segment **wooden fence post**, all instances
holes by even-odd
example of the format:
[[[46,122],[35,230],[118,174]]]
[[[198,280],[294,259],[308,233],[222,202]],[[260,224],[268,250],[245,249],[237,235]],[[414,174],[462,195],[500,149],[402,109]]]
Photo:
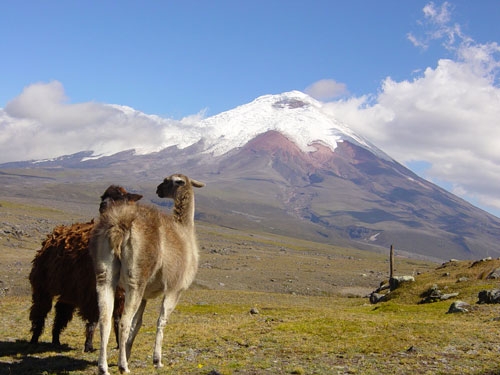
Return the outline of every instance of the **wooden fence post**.
[[[390,280],[392,280],[394,275],[394,253],[393,246],[391,243],[390,248]]]

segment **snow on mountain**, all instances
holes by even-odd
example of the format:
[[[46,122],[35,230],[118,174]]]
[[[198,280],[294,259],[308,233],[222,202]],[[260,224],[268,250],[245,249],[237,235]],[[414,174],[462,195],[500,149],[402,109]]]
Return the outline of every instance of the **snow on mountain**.
[[[205,144],[206,152],[216,155],[221,155],[235,148],[241,147],[259,134],[272,130],[278,131],[294,142],[305,152],[314,151],[313,143],[323,144],[333,151],[337,147],[337,143],[347,140],[362,147],[387,160],[391,160],[391,158],[347,127],[322,110],[322,103],[299,91],[292,91],[283,94],[262,96],[249,103],[203,120],[197,124]]]
[[[260,134],[273,130],[280,132],[299,146],[302,151],[307,152],[316,151],[312,143],[319,143],[328,147],[333,151],[337,147],[337,143],[347,140],[362,147],[387,160],[392,160],[389,156],[327,113],[322,108],[322,103],[299,91],[292,91],[276,95],[264,95],[249,103],[205,119],[187,118],[180,121],[167,120],[157,116],[144,114],[129,107],[119,106],[119,108],[130,121],[148,120],[155,123],[161,131],[160,136],[148,147],[142,142],[135,150],[137,154],[145,154],[158,151],[167,147],[176,146],[182,149],[201,141],[204,145],[204,152],[217,156],[222,155],[233,149],[241,147]],[[106,151],[99,154],[106,155]]]
[[[292,91],[276,95],[264,95],[249,103],[205,119],[200,115],[191,116],[178,120],[147,114],[126,106],[109,104],[63,108],[51,116],[18,119],[0,110],[0,123],[5,124],[4,129],[13,129],[22,121],[27,133],[31,132],[36,137],[28,137],[19,142],[15,132],[2,134],[5,154],[18,154],[20,147],[27,150],[25,155],[32,160],[44,160],[57,158],[61,155],[71,155],[83,150],[89,151],[82,160],[97,159],[131,149],[138,155],[151,154],[173,146],[184,149],[195,144],[199,145],[203,153],[220,156],[236,148],[240,148],[259,135],[271,131],[277,131],[293,142],[304,152],[316,151],[314,144],[327,147],[333,151],[337,148],[338,143],[345,140],[369,150],[376,155],[387,160],[393,160],[324,110],[322,103],[299,91]]]
[[[316,151],[312,143],[322,144],[334,151],[340,141],[347,140],[368,150],[380,157],[387,160],[393,160],[379,149],[324,111],[322,103],[299,91],[293,91],[275,95],[264,95],[247,104],[242,105],[230,110],[205,119],[200,119],[195,116],[176,121],[171,120],[152,115],[148,115],[125,106],[114,106],[115,109],[120,110],[129,122],[134,121],[153,123],[160,135],[148,144],[145,139],[139,140],[135,149],[136,154],[146,154],[173,146],[183,149],[201,141],[205,152],[218,157],[236,148],[242,147],[257,136],[271,130],[279,132],[298,145],[301,150],[305,152]],[[100,150],[93,157],[109,155],[112,153]],[[115,147],[112,152],[117,152]]]

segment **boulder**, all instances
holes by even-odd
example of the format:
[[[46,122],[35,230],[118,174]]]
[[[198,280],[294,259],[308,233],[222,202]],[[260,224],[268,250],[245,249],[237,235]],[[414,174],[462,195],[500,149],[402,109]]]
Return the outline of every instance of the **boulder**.
[[[496,268],[490,272],[486,278],[487,279],[496,279],[500,278],[500,268]]]
[[[445,294],[440,290],[436,284],[435,284],[431,287],[425,292],[421,294],[422,300],[418,303],[422,304],[426,303],[430,303],[447,300],[456,297],[460,294],[456,292],[454,293],[449,293]]]
[[[412,276],[397,276],[390,278],[389,282],[391,292],[392,291],[400,287],[403,283],[414,282],[415,280],[416,279]]]
[[[465,313],[469,312],[471,307],[468,303],[461,301],[456,301],[451,304],[447,313],[449,314],[452,313]]]
[[[500,290],[498,289],[493,289],[491,290],[483,290],[479,292],[478,297],[478,304],[495,304],[500,303]]]
[[[383,302],[387,300],[387,295],[374,292],[372,293],[371,293],[369,297],[370,303],[375,304],[381,302]]]

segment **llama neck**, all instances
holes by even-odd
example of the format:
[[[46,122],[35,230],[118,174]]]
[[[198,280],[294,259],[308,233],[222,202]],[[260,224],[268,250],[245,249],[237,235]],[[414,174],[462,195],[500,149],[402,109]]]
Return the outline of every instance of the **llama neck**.
[[[173,216],[175,221],[183,225],[194,225],[194,198],[190,191],[187,191],[180,194],[176,197],[175,203],[173,211]]]

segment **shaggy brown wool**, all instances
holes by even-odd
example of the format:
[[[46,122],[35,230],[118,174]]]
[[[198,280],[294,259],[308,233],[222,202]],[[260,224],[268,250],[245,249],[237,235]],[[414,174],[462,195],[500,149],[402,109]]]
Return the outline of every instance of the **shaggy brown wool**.
[[[47,236],[32,262],[32,267],[29,277],[32,288],[32,303],[30,314],[32,336],[31,343],[36,345],[43,330],[46,317],[52,307],[53,298],[58,297],[55,307],[55,317],[52,332],[52,343],[60,346],[60,334],[72,318],[75,308],[86,323],[86,335],[84,351],[94,351],[92,340],[99,314],[97,300],[95,273],[88,247],[91,232],[94,227],[94,220],[86,223],[77,223],[70,226],[58,226]],[[133,203],[142,198],[142,195],[128,193],[123,187],[111,185],[101,197],[100,211],[104,212],[118,203]],[[119,319],[123,310],[124,293],[122,289],[118,289],[116,294],[114,316],[116,323]]]

